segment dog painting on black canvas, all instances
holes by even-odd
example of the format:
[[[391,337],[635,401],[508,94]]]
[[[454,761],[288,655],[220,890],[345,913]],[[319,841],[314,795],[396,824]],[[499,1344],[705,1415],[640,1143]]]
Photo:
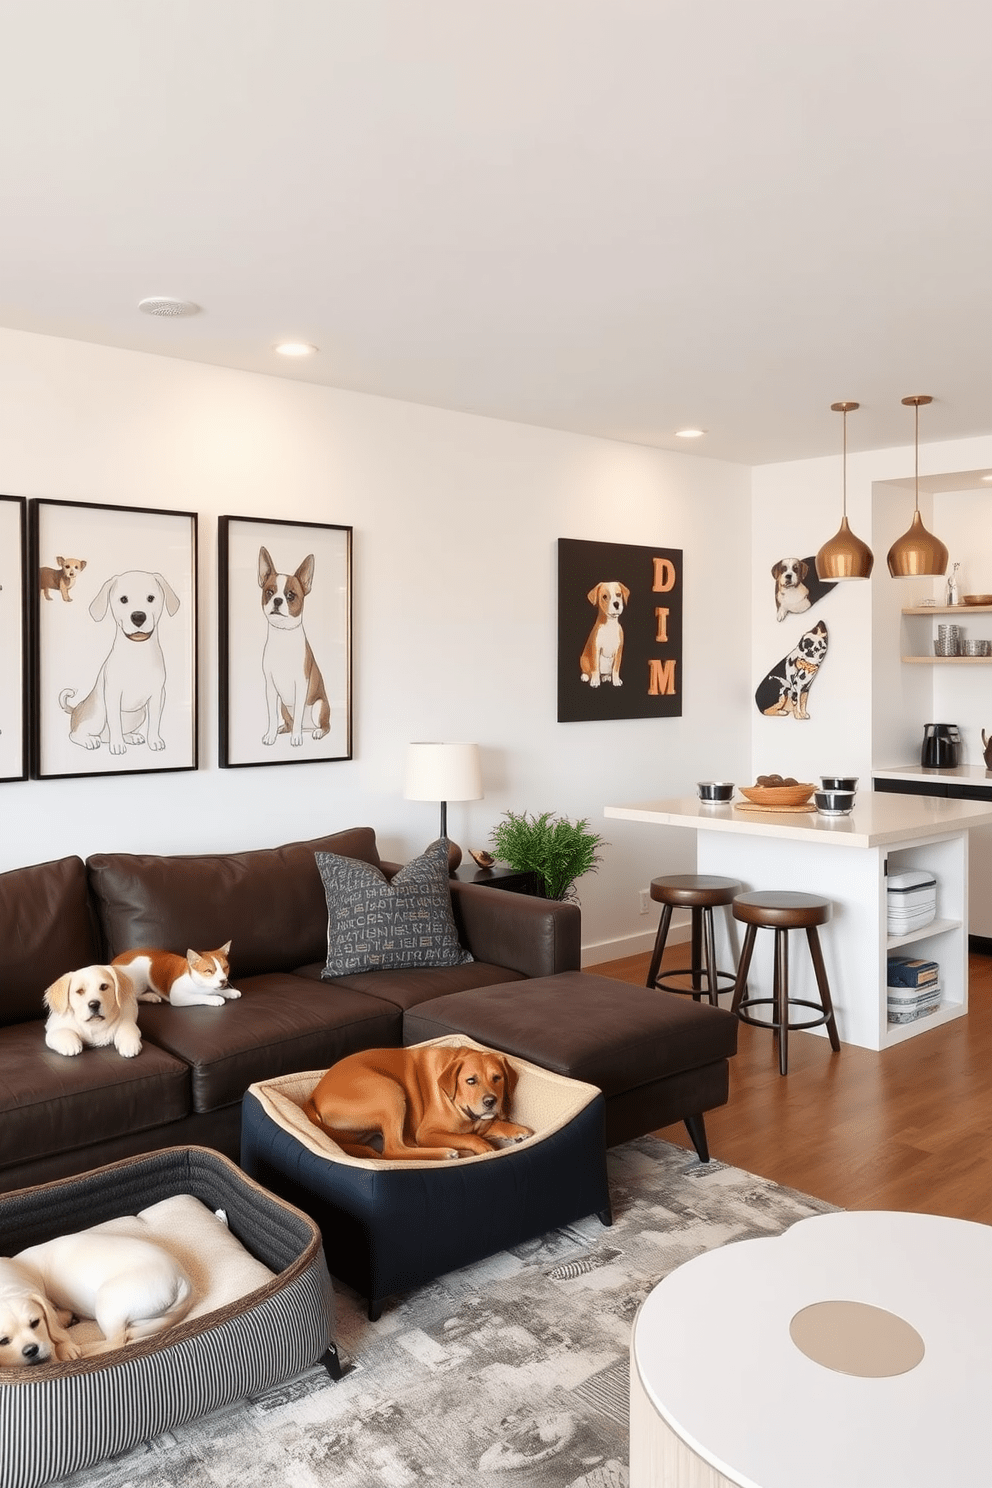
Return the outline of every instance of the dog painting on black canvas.
[[[755,701],[760,712],[771,717],[791,717],[801,721],[809,719],[808,696],[827,651],[828,637],[826,624],[822,621],[801,636],[796,646],[767,674],[756,690]]]

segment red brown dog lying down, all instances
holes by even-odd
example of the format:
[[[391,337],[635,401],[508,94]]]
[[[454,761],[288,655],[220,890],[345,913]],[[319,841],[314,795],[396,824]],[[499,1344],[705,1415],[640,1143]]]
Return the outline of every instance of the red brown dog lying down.
[[[531,1129],[505,1120],[518,1075],[502,1054],[465,1047],[433,1046],[366,1050],[349,1056],[328,1069],[303,1107],[307,1116],[351,1156],[395,1160],[451,1160],[463,1154],[486,1154],[503,1142],[520,1142],[533,1134]],[[376,1132],[382,1135],[382,1152],[368,1144]]]

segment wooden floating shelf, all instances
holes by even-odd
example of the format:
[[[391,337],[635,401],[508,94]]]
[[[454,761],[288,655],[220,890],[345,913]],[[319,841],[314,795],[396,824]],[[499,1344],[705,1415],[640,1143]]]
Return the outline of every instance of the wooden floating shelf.
[[[902,661],[907,664],[936,665],[957,664],[970,665],[992,665],[992,656],[902,656]]]
[[[945,615],[950,614],[959,615],[992,613],[992,605],[967,605],[962,604],[954,606],[927,606],[907,607],[902,609],[901,613],[905,615],[923,616],[932,615]]]

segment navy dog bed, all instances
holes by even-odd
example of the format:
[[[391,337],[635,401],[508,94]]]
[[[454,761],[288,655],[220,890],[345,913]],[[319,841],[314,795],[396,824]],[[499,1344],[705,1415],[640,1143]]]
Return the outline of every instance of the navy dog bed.
[[[509,1060],[519,1077],[513,1100],[512,1119],[535,1130],[534,1137],[492,1153],[445,1162],[388,1161],[350,1157],[308,1120],[302,1108],[324,1070],[284,1076],[250,1086],[242,1106],[242,1166],[246,1172],[311,1215],[322,1229],[330,1271],[368,1299],[370,1320],[380,1317],[384,1299],[595,1212],[606,1225],[612,1221],[606,1172],[604,1096],[595,1086],[576,1081],[514,1057]],[[427,1042],[452,1046],[485,1047],[462,1035],[448,1035]]]
[[[0,1488],[35,1488],[124,1451],[183,1422],[288,1379],[322,1360],[334,1379],[341,1374],[332,1337],[333,1296],[319,1231],[311,1219],[251,1181],[223,1155],[203,1148],[180,1147],[114,1163],[85,1174],[0,1196],[0,1231],[7,1256],[51,1238],[138,1213],[179,1195],[191,1195],[211,1211],[224,1210],[229,1232],[254,1261],[255,1285],[247,1294],[212,1311],[192,1315],[164,1333],[93,1358],[0,1371]]]

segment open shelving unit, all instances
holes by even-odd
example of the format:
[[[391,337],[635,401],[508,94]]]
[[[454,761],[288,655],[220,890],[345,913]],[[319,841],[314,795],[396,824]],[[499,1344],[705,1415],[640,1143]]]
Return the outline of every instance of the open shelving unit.
[[[904,607],[901,612],[903,616],[914,617],[933,617],[939,615],[951,615],[957,617],[987,615],[992,614],[992,605],[966,605],[961,604],[954,606],[926,606]],[[905,664],[928,665],[962,665],[966,666],[985,665],[992,665],[992,656],[939,656],[931,654],[904,654],[901,659]]]
[[[964,911],[967,877],[965,845],[959,841],[937,839],[888,851],[885,875],[915,868],[931,870],[937,881],[937,917],[928,925],[902,936],[886,936],[885,954],[912,944],[920,959],[932,959],[940,965],[941,1003],[930,1013],[908,1024],[885,1024],[883,1047],[891,1046],[962,1016],[967,1013],[967,949],[964,928]],[[883,902],[883,918],[887,909]]]

